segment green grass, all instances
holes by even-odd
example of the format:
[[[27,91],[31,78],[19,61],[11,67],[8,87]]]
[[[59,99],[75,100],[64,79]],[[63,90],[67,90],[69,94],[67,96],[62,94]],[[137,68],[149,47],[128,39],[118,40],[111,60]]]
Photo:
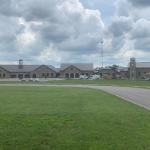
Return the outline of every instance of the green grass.
[[[74,80],[69,79],[67,80],[53,81],[49,81],[49,83],[64,84],[91,84],[106,85],[110,85],[125,86],[135,86],[146,87],[150,87],[150,81],[143,81],[145,80],[141,81],[143,80],[139,81],[123,80],[78,80],[74,79]]]
[[[127,80],[84,80],[72,79],[68,79],[66,80],[52,80],[47,82],[43,82],[37,83],[35,84],[89,84],[104,85],[109,85],[122,86],[133,87],[137,87],[150,88],[150,81],[139,80],[135,81]],[[15,82],[11,81],[12,82],[8,81],[0,81],[0,84],[10,84],[8,83],[12,84],[17,83],[15,84],[20,83],[29,84],[34,83],[36,82],[17,82],[13,81]]]
[[[150,150],[150,112],[133,104],[129,103],[109,94],[96,90],[87,89],[67,88],[30,87],[6,87],[0,86],[0,150]]]

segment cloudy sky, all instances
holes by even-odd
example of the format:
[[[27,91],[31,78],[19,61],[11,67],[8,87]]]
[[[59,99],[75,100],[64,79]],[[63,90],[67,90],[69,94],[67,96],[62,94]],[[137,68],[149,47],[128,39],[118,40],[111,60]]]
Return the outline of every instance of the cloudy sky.
[[[100,64],[101,60],[100,54],[102,47],[101,42],[103,38],[104,43],[103,47],[104,51],[104,61],[105,65],[113,64],[126,65],[130,58],[131,57],[136,57],[138,61],[150,61],[150,0],[77,0],[0,0],[0,64],[15,63],[19,58],[24,59],[25,63],[40,64],[51,64],[57,66],[62,62],[83,63],[91,62],[96,65]]]

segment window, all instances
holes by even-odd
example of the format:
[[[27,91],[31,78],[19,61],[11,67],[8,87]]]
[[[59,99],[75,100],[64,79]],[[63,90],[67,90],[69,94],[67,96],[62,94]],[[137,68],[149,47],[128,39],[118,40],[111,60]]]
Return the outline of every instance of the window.
[[[138,72],[138,76],[141,76],[141,72]]]
[[[23,74],[19,74],[18,77],[19,79],[23,79]]]
[[[36,78],[36,74],[33,74],[33,78]]]
[[[67,72],[65,75],[65,78],[69,78],[69,74]]]
[[[30,75],[29,74],[25,74],[25,78],[30,78]]]
[[[75,76],[75,78],[79,78],[79,73],[76,73]]]
[[[58,73],[57,72],[56,77],[59,77],[60,75],[60,73]]]
[[[75,69],[73,68],[70,69],[71,71]]]
[[[47,73],[47,77],[49,77],[49,73]]]
[[[12,75],[9,77],[13,78],[16,78],[16,75]]]
[[[1,75],[0,73],[0,77],[1,79]]]
[[[43,73],[42,76],[45,77],[45,73]]]
[[[55,74],[51,73],[51,77],[55,76],[53,75]]]
[[[70,76],[70,78],[74,78],[75,77],[73,73],[71,73]]]
[[[5,76],[5,72],[3,75],[4,79],[6,75]]]

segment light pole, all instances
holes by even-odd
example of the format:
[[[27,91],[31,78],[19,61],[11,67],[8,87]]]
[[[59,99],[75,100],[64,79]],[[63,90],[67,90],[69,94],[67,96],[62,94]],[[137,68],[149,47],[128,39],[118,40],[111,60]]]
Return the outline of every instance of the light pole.
[[[102,78],[103,76],[103,63],[104,65],[103,60],[103,45],[104,43],[103,38],[100,43],[101,43],[101,60],[102,60],[101,64],[102,62],[101,67],[102,67],[101,70]]]

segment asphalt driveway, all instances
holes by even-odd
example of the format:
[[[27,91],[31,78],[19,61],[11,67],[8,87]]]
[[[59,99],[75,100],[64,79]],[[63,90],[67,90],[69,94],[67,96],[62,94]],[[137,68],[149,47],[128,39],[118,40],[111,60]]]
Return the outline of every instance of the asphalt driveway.
[[[102,90],[104,91],[120,97],[123,98],[123,99],[131,102],[138,105],[150,110],[150,89],[135,88],[129,87],[121,87],[105,86],[101,86],[96,88],[97,90],[97,88]]]

